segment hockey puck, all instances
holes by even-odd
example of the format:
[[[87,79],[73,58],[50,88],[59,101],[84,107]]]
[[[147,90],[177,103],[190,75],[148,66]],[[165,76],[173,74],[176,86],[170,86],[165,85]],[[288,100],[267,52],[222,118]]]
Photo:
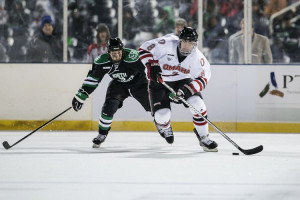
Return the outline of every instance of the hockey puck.
[[[232,155],[239,155],[239,153],[232,153]]]

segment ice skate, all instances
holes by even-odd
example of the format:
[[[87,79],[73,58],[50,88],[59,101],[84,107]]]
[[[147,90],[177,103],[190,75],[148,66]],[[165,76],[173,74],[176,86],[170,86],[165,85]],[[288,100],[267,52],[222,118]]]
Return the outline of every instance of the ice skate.
[[[209,152],[218,152],[218,148],[217,150],[218,144],[216,142],[210,139],[209,139],[208,135],[204,136],[202,136],[200,137],[196,129],[194,127],[194,132],[196,135],[199,141],[201,147],[202,147],[204,151]]]
[[[174,141],[174,137],[171,125],[169,128],[165,129],[161,128],[161,126],[154,121],[154,123],[159,133],[167,142],[167,143],[172,144]]]
[[[98,136],[97,137],[93,139],[93,146],[91,147],[95,148],[99,148],[102,142],[103,143],[104,142],[107,136],[107,135],[98,134]]]

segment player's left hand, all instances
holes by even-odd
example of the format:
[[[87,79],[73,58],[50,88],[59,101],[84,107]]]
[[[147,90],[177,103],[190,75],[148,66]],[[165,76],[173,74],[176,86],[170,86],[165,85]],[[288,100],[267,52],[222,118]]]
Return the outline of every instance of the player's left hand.
[[[190,97],[195,94],[195,92],[191,86],[186,84],[185,84],[177,91],[176,95],[179,97],[181,97],[187,100]]]
[[[82,108],[83,104],[83,103],[79,101],[79,98],[75,96],[72,101],[72,105],[73,109],[77,112],[78,111]]]

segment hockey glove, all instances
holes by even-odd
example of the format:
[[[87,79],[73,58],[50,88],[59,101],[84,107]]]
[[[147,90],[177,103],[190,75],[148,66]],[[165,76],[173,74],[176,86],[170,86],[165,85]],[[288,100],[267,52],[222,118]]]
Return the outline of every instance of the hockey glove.
[[[169,95],[169,99],[174,103],[179,104],[183,103],[180,101],[180,98],[179,100],[175,93],[170,93]]]
[[[78,92],[76,94],[72,101],[72,106],[73,108],[76,112],[80,110],[82,107],[85,100],[85,99],[89,97],[88,93],[81,88],[80,88]]]
[[[188,84],[185,84],[178,90],[176,95],[180,97],[182,97],[186,100],[197,92],[194,88],[192,84],[186,85]]]
[[[159,84],[158,77],[162,71],[161,70],[160,66],[158,62],[158,60],[149,60],[148,64],[147,62],[146,64],[147,70],[147,75],[148,77],[151,81],[158,82]]]

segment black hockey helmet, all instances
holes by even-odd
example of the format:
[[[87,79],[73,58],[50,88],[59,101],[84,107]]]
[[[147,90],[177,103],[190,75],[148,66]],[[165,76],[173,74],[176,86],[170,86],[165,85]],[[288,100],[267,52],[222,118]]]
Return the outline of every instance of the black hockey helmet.
[[[194,42],[197,42],[198,38],[198,34],[196,30],[197,29],[195,29],[191,27],[184,27],[181,31],[179,35],[179,39],[182,40],[186,40]]]
[[[108,54],[111,51],[116,51],[125,49],[124,48],[124,46],[120,38],[116,37],[117,38],[111,38],[108,40],[108,44],[107,48],[108,50]]]
[[[197,33],[196,29],[195,29],[191,27],[184,27],[181,31],[179,35],[179,39],[180,41],[178,45],[179,52],[184,56],[187,56],[192,53],[193,49],[197,46],[198,37],[198,33]],[[190,49],[183,49],[181,43],[187,41],[193,43],[193,47]]]

